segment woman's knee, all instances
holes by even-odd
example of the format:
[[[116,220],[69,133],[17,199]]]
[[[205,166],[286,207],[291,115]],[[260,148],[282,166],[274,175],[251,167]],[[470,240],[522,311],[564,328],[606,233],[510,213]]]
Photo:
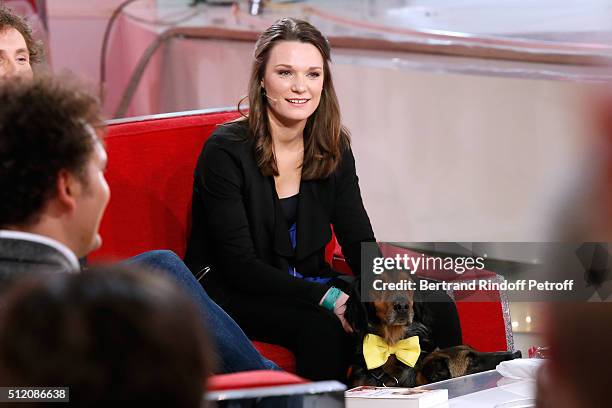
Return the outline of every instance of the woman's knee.
[[[182,264],[183,262],[177,254],[170,250],[154,250],[143,253],[142,256],[146,259],[144,260],[153,264],[164,265],[175,265],[179,263]]]
[[[298,338],[311,346],[318,344],[325,344],[329,346],[334,345],[340,346],[344,344],[348,335],[344,330],[339,319],[333,313],[321,308],[321,310],[313,312],[309,318],[303,320]]]

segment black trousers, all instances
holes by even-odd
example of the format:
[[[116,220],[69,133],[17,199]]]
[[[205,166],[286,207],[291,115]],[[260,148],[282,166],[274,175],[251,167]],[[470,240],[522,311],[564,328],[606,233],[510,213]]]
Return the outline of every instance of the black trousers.
[[[353,338],[344,331],[339,320],[335,314],[318,305],[297,299],[255,296],[246,294],[220,300],[222,308],[240,325],[250,339],[281,345],[295,354],[297,374],[311,380],[335,380],[346,382],[347,370],[355,347]]]

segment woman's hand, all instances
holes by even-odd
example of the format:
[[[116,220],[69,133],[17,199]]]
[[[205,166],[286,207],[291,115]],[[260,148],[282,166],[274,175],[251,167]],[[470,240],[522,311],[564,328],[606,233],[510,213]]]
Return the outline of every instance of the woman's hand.
[[[353,329],[344,316],[346,309],[346,303],[350,297],[347,294],[336,288],[332,287],[326,292],[319,303],[319,305],[333,312],[337,316],[341,323],[344,330],[348,333],[352,333]]]
[[[353,329],[344,316],[346,309],[346,303],[350,297],[343,292],[337,300],[333,311],[336,315],[340,321],[346,333],[352,333]]]

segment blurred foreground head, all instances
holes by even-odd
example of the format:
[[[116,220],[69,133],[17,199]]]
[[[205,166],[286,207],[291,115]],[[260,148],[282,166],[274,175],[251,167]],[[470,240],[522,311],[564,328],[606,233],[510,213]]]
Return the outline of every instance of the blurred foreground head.
[[[567,176],[564,180],[563,194],[559,196],[556,204],[559,210],[555,222],[554,234],[551,240],[569,242],[612,242],[612,84],[597,84],[597,89],[591,89],[588,95],[589,99],[585,106],[586,124],[583,137],[580,141],[582,148],[577,150],[575,154],[581,157],[582,165],[569,168]]]
[[[122,266],[98,268],[79,274],[54,274],[43,279],[25,280],[17,285],[5,296],[5,305],[0,311],[0,384],[15,386],[69,386],[71,406],[96,407],[109,407],[127,404],[134,407],[200,407],[209,365],[204,353],[207,344],[198,315],[191,303],[179,289],[161,277],[147,272],[128,270]]]
[[[537,408],[581,408],[610,406],[610,389],[612,382],[610,371],[612,364],[612,301],[598,302],[563,302],[548,305],[544,337],[544,343],[550,345],[550,358],[538,372]],[[590,121],[596,137],[588,140],[589,154],[581,169],[573,169],[578,175],[569,186],[572,193],[561,199],[559,205],[565,209],[557,224],[558,234],[554,239],[567,242],[612,242],[612,84],[598,84],[597,92],[593,92],[589,107]],[[610,272],[609,254],[606,255],[600,269],[593,263],[588,271],[601,273],[605,280],[600,284],[609,286]],[[600,298],[611,300],[607,296],[600,294]],[[551,278],[558,272],[552,271]]]
[[[546,340],[550,347],[550,358],[541,369],[538,377],[538,408],[581,408],[610,406],[609,394],[612,383],[610,372],[612,365],[612,303],[603,302],[601,303],[564,303],[555,305],[549,312],[549,321]]]

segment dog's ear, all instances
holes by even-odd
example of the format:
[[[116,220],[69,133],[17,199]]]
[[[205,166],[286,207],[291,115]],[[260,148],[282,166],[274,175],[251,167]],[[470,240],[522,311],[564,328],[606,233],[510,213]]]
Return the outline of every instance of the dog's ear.
[[[368,325],[367,312],[365,307],[361,300],[359,289],[359,285],[356,281],[350,288],[349,298],[346,304],[346,310],[344,316],[357,335],[363,334],[367,331]]]
[[[430,305],[426,296],[423,292],[416,290],[414,296],[414,301],[413,305],[414,313],[414,320],[422,323],[428,327],[433,327],[434,320]]]
[[[449,367],[449,356],[445,355],[436,355],[436,356],[427,360],[421,368],[420,372],[426,379],[428,384],[429,383],[450,379],[451,375]]]
[[[435,346],[433,340],[431,331],[423,324],[421,322],[415,321],[407,328],[405,336],[407,337],[418,336],[419,338],[419,342],[422,353],[430,353],[435,350]]]
[[[437,346],[435,343],[432,331],[432,329],[434,326],[434,322],[433,315],[431,309],[431,305],[425,302],[415,301],[413,305],[414,314],[413,321],[414,323],[418,323],[425,329],[426,333],[421,333],[420,338],[424,343],[426,338],[431,344],[425,348],[429,351],[433,351]]]

